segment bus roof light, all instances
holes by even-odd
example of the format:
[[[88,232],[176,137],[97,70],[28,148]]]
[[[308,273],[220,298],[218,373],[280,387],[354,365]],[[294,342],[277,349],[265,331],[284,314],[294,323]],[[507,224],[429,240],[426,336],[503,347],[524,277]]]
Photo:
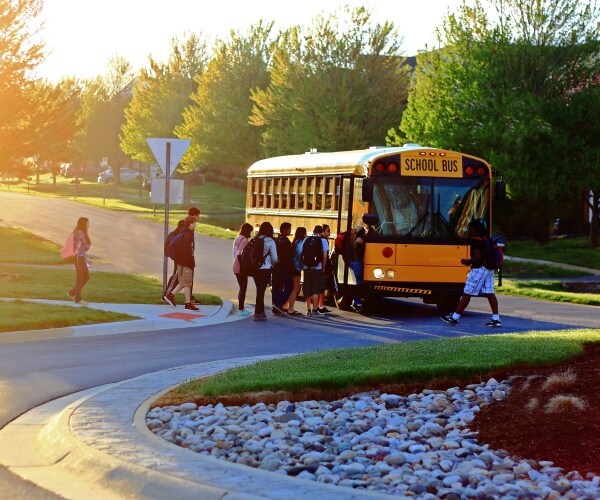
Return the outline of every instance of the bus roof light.
[[[385,170],[385,165],[381,162],[377,162],[375,165],[375,171],[378,173],[383,173]]]
[[[388,172],[390,173],[394,173],[398,172],[398,168],[397,164],[393,163],[390,163],[388,166]]]
[[[483,166],[479,166],[477,169],[477,174],[481,176],[485,175],[486,171],[486,168]]]
[[[472,166],[469,166],[465,167],[465,174],[470,176],[473,175],[474,171],[473,167]]]

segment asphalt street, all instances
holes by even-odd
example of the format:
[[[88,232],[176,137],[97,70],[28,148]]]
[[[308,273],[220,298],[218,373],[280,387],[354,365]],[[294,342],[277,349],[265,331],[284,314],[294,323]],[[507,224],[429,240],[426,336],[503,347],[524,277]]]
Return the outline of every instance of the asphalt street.
[[[166,330],[86,338],[48,340],[23,344],[6,344],[0,350],[0,428],[24,412],[45,402],[85,389],[183,365],[248,356],[295,353],[334,348],[468,335],[591,327],[598,328],[597,307],[560,304],[513,297],[499,296],[503,325],[502,330],[483,327],[489,313],[486,299],[474,300],[458,327],[450,327],[439,320],[435,308],[414,300],[385,300],[371,317],[366,317],[347,312],[337,312],[330,317],[308,318],[271,318],[265,323],[256,323],[249,319],[238,322],[198,328]],[[93,244],[91,254],[98,267],[121,272],[145,274],[162,278],[163,225],[129,214],[90,207],[68,200],[23,195],[2,191],[0,195],[0,224],[21,227],[61,245],[79,216],[90,218],[90,234]],[[196,289],[234,301],[236,283],[231,271],[231,240],[223,240],[197,235]],[[12,498],[52,498],[0,469],[0,494],[10,492]],[[254,287],[250,285],[248,303],[254,302]]]

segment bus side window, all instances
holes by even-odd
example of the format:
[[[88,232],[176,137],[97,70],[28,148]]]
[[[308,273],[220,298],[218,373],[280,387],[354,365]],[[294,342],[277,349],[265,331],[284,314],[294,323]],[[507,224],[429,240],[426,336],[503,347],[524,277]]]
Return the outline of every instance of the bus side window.
[[[289,199],[289,209],[295,209],[297,205],[296,200],[297,202],[297,182],[298,180],[294,178],[290,178],[289,190],[290,194]]]

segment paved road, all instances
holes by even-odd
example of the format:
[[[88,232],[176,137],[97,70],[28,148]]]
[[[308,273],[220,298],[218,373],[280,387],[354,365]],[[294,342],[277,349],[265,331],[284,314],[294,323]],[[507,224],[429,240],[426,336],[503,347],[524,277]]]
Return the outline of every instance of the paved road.
[[[433,338],[498,333],[482,326],[487,318],[487,300],[475,300],[458,328],[450,328],[439,320],[434,308],[417,301],[384,300],[378,312],[370,318],[348,313],[339,313],[329,318],[272,318],[266,323],[255,323],[251,320],[196,329],[175,330],[5,345],[0,350],[0,428],[20,414],[44,402],[84,389],[176,366],[208,361],[266,354],[296,353],[316,350]],[[109,269],[162,276],[162,225],[127,214],[83,206],[68,200],[51,199],[1,192],[0,197],[0,224],[22,227],[60,244],[79,216],[90,217],[94,256]],[[533,329],[546,330],[598,326],[597,308],[553,303],[501,296],[500,301],[503,318],[502,332],[520,332]],[[198,236],[198,255],[197,288],[228,298],[235,296],[235,282],[230,270],[230,241]],[[44,498],[43,493],[0,469],[0,497],[10,491],[13,498]],[[250,291],[249,303],[254,300]]]
[[[163,264],[163,224],[141,219],[138,215],[88,206],[71,200],[27,195],[2,191],[0,195],[0,224],[17,227],[22,227],[62,246],[79,217],[88,217],[90,221],[90,228],[89,232],[92,242],[90,257],[99,267],[106,267],[114,271],[149,275],[162,280]],[[218,266],[201,266],[198,271],[195,282],[200,290],[209,290],[213,294],[229,298],[235,284],[235,280],[228,266],[225,270]],[[196,235],[196,258],[199,263],[205,262],[216,263],[230,261],[232,240],[225,240]]]

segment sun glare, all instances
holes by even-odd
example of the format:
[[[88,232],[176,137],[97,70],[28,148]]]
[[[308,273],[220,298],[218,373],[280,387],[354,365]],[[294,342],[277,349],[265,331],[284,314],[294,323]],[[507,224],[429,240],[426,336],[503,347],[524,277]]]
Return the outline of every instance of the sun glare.
[[[416,2],[401,0],[337,0],[329,2],[314,0],[292,3],[275,0],[258,0],[251,2],[236,0],[224,3],[211,3],[194,0],[173,0],[166,2],[155,0],[106,0],[99,2],[68,0],[45,0],[41,18],[45,26],[41,33],[48,52],[47,60],[38,68],[40,76],[56,81],[63,76],[91,77],[105,73],[108,61],[115,55],[124,56],[137,70],[145,65],[149,55],[159,60],[165,60],[170,52],[171,42],[174,37],[180,38],[187,33],[203,34],[210,40],[219,37],[227,37],[231,30],[243,30],[262,19],[276,22],[276,28],[285,28],[295,24],[309,24],[314,17],[323,13],[327,14],[346,4],[353,7],[363,5],[372,11],[376,22],[393,21],[403,37],[404,55],[411,55],[435,42],[434,32],[449,9],[454,10],[461,0],[423,0]]]

